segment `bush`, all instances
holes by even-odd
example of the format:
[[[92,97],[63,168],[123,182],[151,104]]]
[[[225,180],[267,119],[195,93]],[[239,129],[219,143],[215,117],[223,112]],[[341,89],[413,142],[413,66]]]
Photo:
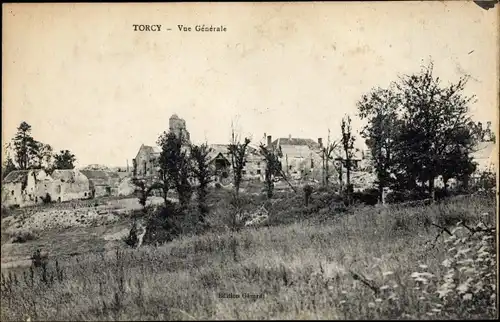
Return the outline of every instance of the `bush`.
[[[139,239],[138,241],[137,230],[137,223],[134,219],[134,221],[130,230],[129,235],[124,238],[124,242],[129,246],[133,248],[134,248],[137,246]]]
[[[393,191],[389,192],[386,196],[386,203],[397,203],[422,200],[430,198],[430,196],[428,193],[417,190],[404,190],[402,191]]]
[[[35,240],[38,238],[37,234],[33,232],[27,231],[16,231],[12,236],[11,243],[24,243],[28,241]]]
[[[372,189],[366,189],[360,192],[354,192],[352,196],[353,197],[353,201],[356,202],[362,203],[366,205],[376,205],[378,202],[379,193],[377,189],[370,188]]]

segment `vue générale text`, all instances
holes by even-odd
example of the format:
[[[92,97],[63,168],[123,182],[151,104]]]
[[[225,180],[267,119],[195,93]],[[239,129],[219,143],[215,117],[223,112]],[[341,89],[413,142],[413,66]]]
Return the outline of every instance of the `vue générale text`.
[[[227,27],[223,25],[207,25],[203,24],[199,25],[195,25],[194,28],[191,26],[179,24],[174,30],[177,30],[183,32],[227,32]],[[132,24],[133,31],[150,32],[167,31],[171,31],[171,28],[162,28],[162,24]]]

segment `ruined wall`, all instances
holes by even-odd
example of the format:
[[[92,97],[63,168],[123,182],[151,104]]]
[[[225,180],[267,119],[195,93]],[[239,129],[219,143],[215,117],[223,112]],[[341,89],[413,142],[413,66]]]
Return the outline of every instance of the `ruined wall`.
[[[52,197],[54,200],[62,202],[65,201],[90,197],[90,184],[88,179],[82,174],[76,171],[74,180],[67,181],[57,180],[53,181],[54,189],[54,194]]]

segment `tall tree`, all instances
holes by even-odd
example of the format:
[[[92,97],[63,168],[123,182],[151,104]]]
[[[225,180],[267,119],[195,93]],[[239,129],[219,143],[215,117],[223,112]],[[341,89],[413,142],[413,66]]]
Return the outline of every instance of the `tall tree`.
[[[205,143],[199,146],[195,145],[191,145],[191,151],[190,155],[193,163],[192,167],[192,171],[196,180],[197,180],[198,184],[197,188],[198,206],[200,213],[200,221],[205,224],[205,218],[208,213],[208,206],[206,200],[208,193],[208,185],[211,181],[212,176],[212,172],[210,168],[209,158],[209,154],[211,150]]]
[[[231,214],[232,245],[233,255],[233,260],[237,261],[238,257],[237,254],[237,242],[235,233],[239,228],[237,218],[241,215],[242,209],[242,205],[239,196],[239,192],[242,179],[243,169],[245,164],[247,147],[251,142],[249,138],[245,138],[243,143],[239,139],[232,126],[231,142],[228,147],[229,155],[230,153],[233,178],[234,191],[231,203],[235,209]]]
[[[271,199],[273,195],[274,184],[278,176],[282,175],[282,170],[281,163],[279,159],[282,155],[280,151],[273,147],[267,147],[260,143],[260,153],[264,158],[266,163],[265,176],[266,189],[268,198]]]
[[[390,89],[375,88],[370,93],[363,95],[357,104],[360,118],[367,121],[367,125],[363,127],[361,134],[370,150],[372,156],[371,161],[377,176],[378,196],[380,202],[382,197],[383,187],[391,185],[391,172],[393,167],[394,161],[393,153],[395,149],[396,139],[398,126],[397,115],[399,99],[398,95],[394,92],[394,88]]]
[[[76,158],[74,154],[73,154],[68,150],[61,150],[58,154],[54,155],[54,169],[74,169],[74,163],[76,162]]]
[[[190,182],[190,169],[191,171],[189,156],[187,155],[187,151],[183,146],[184,139],[181,136],[181,132],[177,135],[172,132],[164,132],[159,138],[157,143],[162,149],[160,156],[160,173],[162,177],[164,197],[166,202],[166,194],[170,186],[171,185],[176,191],[178,195],[180,205],[185,208],[190,202],[192,194],[192,188]]]
[[[244,166],[246,158],[246,154],[247,148],[250,143],[251,142],[249,138],[245,138],[243,143],[239,142],[233,130],[232,137],[232,141],[228,148],[229,153],[231,157],[231,162],[233,173],[233,180],[235,192],[236,197],[238,197],[241,183],[242,179],[242,173]]]
[[[350,199],[352,187],[350,182],[350,178],[351,172],[353,165],[353,161],[355,149],[354,148],[355,136],[352,134],[351,119],[349,115],[346,115],[341,122],[341,131],[342,135],[341,142],[344,155],[344,164],[346,169],[346,173],[347,195],[348,203],[350,203]]]
[[[334,162],[334,152],[338,150],[340,146],[340,142],[336,141],[330,141],[330,131],[328,128],[328,132],[327,143],[321,150],[322,158],[322,172],[323,170],[322,183],[326,186],[330,185],[329,184],[330,172],[330,163]]]
[[[399,137],[401,148],[405,148],[406,159],[403,163],[406,167],[410,159],[415,166],[412,170],[420,182],[427,182],[428,192],[434,200],[434,181],[436,177],[444,173],[444,168],[448,169],[447,175],[459,174],[462,169],[457,169],[456,173],[450,172],[453,163],[458,154],[467,156],[471,152],[474,144],[469,126],[470,118],[468,114],[468,105],[474,101],[474,96],[468,97],[462,94],[469,77],[462,77],[457,83],[446,86],[442,86],[440,79],[433,76],[433,63],[431,62],[427,67],[423,67],[420,73],[415,75],[403,76],[396,85],[401,95],[401,124]],[[463,156],[462,161],[467,162],[468,158]],[[465,164],[465,168],[471,168]]]
[[[13,142],[15,154],[14,159],[18,166],[19,170],[24,170],[28,169],[35,159],[37,146],[36,142],[31,134],[31,127],[28,123],[23,121],[19,126],[16,133],[12,141]]]

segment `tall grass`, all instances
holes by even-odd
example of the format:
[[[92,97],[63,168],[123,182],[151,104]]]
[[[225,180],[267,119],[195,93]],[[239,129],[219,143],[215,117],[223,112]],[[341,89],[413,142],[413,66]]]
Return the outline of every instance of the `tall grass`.
[[[52,262],[44,269],[36,269],[15,275],[2,273],[1,320],[105,320],[226,319],[441,319],[495,318],[496,248],[495,233],[488,229],[495,224],[494,200],[475,197],[415,208],[393,207],[359,207],[340,215],[330,214],[327,220],[311,218],[286,225],[244,229],[236,234],[239,256],[238,262],[232,261],[231,232],[209,233],[198,236],[182,237],[162,246],[119,250],[106,254],[93,254],[81,256],[57,264]]]

